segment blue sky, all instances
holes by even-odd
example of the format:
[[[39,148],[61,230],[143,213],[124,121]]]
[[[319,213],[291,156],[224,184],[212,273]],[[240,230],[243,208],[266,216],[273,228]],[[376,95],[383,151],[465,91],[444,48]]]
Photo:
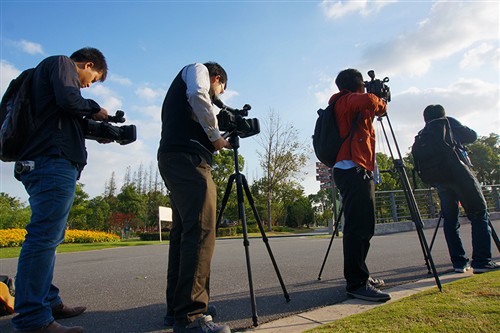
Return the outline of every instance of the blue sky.
[[[162,101],[173,78],[184,65],[194,62],[218,61],[228,72],[228,89],[221,99],[228,105],[239,108],[247,103],[253,106],[248,117],[260,119],[262,128],[271,109],[279,114],[283,123],[292,125],[299,130],[301,140],[311,147],[310,158],[300,180],[307,194],[318,192],[319,184],[315,179],[315,160],[310,139],[316,118],[316,110],[326,105],[329,96],[338,91],[333,81],[340,70],[351,67],[359,69],[368,80],[366,72],[373,68],[379,78],[390,77],[392,101],[389,105],[390,118],[401,152],[406,155],[416,133],[423,127],[422,110],[429,104],[442,104],[450,115],[455,117],[484,136],[500,132],[500,5],[498,1],[177,1],[46,1],[0,0],[0,51],[1,91],[2,95],[10,81],[26,68],[35,66],[46,56],[63,54],[67,55],[84,46],[98,47],[108,59],[109,75],[107,81],[82,90],[83,95],[96,101],[112,113],[118,109],[126,111],[127,124],[132,123],[138,126],[138,141],[126,146],[88,142],[89,159],[81,180],[91,197],[102,194],[105,182],[114,170],[120,186],[127,165],[136,171],[141,162],[145,168],[156,163],[156,152],[160,136],[160,113]],[[255,136],[241,140],[240,152],[246,159],[245,173],[250,182],[262,176],[256,151],[261,149]],[[25,200],[27,196],[22,185],[13,178],[13,163],[0,163],[0,191]],[[377,124],[378,150],[390,154]]]

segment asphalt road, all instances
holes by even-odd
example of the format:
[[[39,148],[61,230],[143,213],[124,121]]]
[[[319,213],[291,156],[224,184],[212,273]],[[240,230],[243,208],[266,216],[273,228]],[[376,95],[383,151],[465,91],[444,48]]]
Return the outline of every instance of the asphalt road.
[[[83,325],[86,332],[99,333],[114,333],[171,332],[162,325],[165,306],[166,269],[168,245],[150,245],[143,246],[74,253],[58,254],[54,282],[60,288],[63,301],[69,305],[85,305],[88,309],[82,316],[59,321],[65,325]],[[287,302],[262,238],[251,238],[249,247],[251,272],[256,299],[256,307],[259,324],[316,308],[337,303],[346,299],[342,269],[342,240],[335,239],[321,278],[317,279],[330,239],[329,235],[322,238],[298,236],[270,238],[269,243],[291,300]],[[242,240],[233,240],[218,240],[212,266],[211,286],[212,304],[216,305],[218,310],[217,322],[225,322],[235,331],[243,331],[253,325],[245,252]],[[429,277],[416,231],[395,234],[374,236],[369,254],[368,263],[372,276],[384,279],[389,287]],[[438,273],[442,274],[451,270],[443,234],[440,229],[432,251],[433,259]],[[15,275],[17,259],[0,259],[0,274]],[[470,234],[470,225],[462,225],[462,237],[469,255],[471,255]],[[10,317],[0,317],[0,332],[11,332]],[[429,244],[434,230],[428,228],[425,232]],[[497,261],[500,255],[493,245],[493,255]],[[500,221],[494,221],[495,229],[500,233]]]

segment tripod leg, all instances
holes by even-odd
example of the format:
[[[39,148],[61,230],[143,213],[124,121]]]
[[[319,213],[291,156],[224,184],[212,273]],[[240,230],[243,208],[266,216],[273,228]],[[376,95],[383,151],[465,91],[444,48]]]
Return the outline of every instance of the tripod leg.
[[[340,220],[343,213],[343,206],[342,206],[338,215],[335,223],[335,227],[328,247],[318,276],[318,280],[321,280],[321,276],[326,262],[328,256],[333,242],[333,240],[338,231],[339,225]]]
[[[265,233],[263,225],[257,210],[254,203],[251,193],[249,189],[248,184],[244,175],[242,175],[242,180],[245,192],[250,205],[262,236],[263,241],[265,244],[270,257],[274,268],[283,291],[286,302],[290,302],[290,298],[284,283],[278,267],[273,254],[267,237]]]
[[[249,286],[251,304],[252,312],[253,326],[258,327],[258,320],[256,303],[256,299],[254,291],[252,273],[251,268],[249,248],[249,242],[247,228],[243,195],[243,177],[240,173],[236,173],[236,185],[237,193],[238,207],[239,217],[242,223],[243,237],[243,242],[245,251],[247,270]],[[237,170],[237,168],[234,169]]]
[[[218,215],[216,225],[216,232],[217,232],[220,226],[223,214],[224,211],[233,185],[235,179],[235,175],[233,173],[228,180],[227,186],[226,187],[224,196],[221,204],[221,208]]]
[[[431,243],[429,247],[429,251],[432,251],[433,245],[439,228],[440,224],[441,221],[443,217],[443,213],[441,212],[440,211],[440,215],[434,232],[433,237],[431,241]]]
[[[488,217],[488,222],[491,229],[492,238],[494,241],[496,245],[498,251],[500,252],[500,241],[499,237],[494,228],[492,223],[491,222],[491,221]]]
[[[427,242],[425,236],[423,229],[423,222],[419,212],[415,197],[411,189],[404,165],[401,159],[397,160],[394,160],[394,164],[400,176],[403,186],[405,194],[412,218],[415,224],[421,245],[428,269],[430,265],[429,273],[432,270],[436,283],[440,291],[442,291],[441,283],[435,267],[429,247]]]

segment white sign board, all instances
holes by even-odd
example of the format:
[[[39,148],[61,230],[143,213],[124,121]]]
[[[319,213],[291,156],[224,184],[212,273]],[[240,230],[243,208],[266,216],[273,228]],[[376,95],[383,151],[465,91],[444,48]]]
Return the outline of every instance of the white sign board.
[[[161,230],[161,221],[165,221],[172,222],[172,209],[169,207],[167,207],[159,206],[159,234],[160,242],[162,241]]]

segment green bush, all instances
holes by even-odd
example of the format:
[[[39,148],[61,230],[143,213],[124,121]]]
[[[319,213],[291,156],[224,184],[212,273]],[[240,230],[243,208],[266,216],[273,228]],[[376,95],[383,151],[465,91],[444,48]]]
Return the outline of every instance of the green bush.
[[[273,231],[278,232],[291,232],[295,231],[295,229],[285,226],[274,226],[272,227]]]
[[[237,232],[237,227],[222,227],[224,228],[219,228],[217,232],[217,237],[221,237],[236,236]]]
[[[142,233],[138,234],[139,238],[143,241],[158,241],[160,240],[158,232],[145,232],[147,233]],[[162,232],[161,234],[162,240],[168,240],[169,238],[169,232]]]
[[[259,232],[259,229],[257,225],[251,226],[253,225],[247,225],[247,233],[255,233]],[[241,234],[243,233],[243,229],[242,226],[237,226],[237,231],[235,231],[239,234]]]

